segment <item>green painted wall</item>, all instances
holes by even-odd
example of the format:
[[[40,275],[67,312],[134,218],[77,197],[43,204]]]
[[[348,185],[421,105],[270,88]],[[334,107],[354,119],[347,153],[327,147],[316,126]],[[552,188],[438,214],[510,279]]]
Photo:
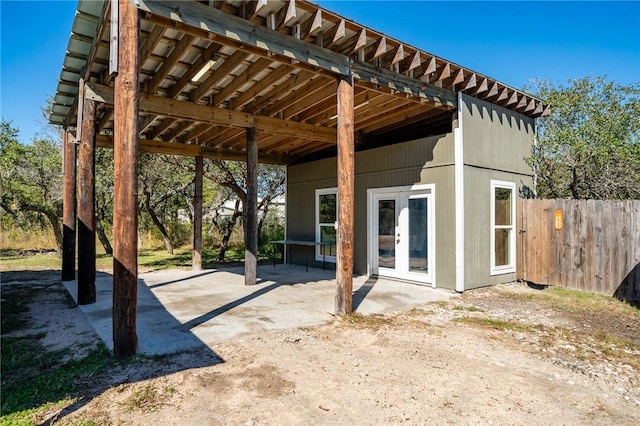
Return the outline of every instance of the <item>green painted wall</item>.
[[[534,137],[534,120],[517,113],[487,102],[463,95],[463,119],[465,215],[465,290],[495,284],[514,281],[516,277],[515,273],[490,276],[491,202],[491,179],[516,183],[518,193],[524,187],[532,188],[532,170],[523,159],[530,155]]]
[[[447,134],[359,152],[355,156],[355,222],[354,273],[367,274],[367,189],[422,184],[435,184],[436,216],[436,287],[455,289],[455,241],[452,234],[455,230],[453,188],[453,134]],[[287,238],[311,240],[315,238],[315,189],[337,187],[337,165],[336,158],[332,158],[288,167],[287,179]],[[291,255],[295,263],[304,263],[305,259],[303,251],[299,250]],[[320,265],[314,262],[314,267]]]

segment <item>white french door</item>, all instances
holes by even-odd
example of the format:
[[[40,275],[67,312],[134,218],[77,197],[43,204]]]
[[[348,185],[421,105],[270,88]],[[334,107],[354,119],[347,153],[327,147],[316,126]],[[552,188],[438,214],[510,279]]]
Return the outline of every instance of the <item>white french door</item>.
[[[434,197],[432,185],[416,188],[390,188],[369,190],[370,197],[369,216],[370,220],[369,235],[369,261],[371,274],[434,284],[434,231],[433,227],[434,217]]]

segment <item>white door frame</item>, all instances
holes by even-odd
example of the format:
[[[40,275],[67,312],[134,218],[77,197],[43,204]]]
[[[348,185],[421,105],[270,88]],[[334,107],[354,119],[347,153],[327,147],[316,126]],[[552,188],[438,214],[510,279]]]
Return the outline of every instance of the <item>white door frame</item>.
[[[367,189],[367,271],[369,276],[376,275],[385,276],[435,286],[436,279],[435,274],[436,257],[435,242],[435,184],[420,184],[418,185]],[[398,263],[396,263],[396,271],[385,270],[379,271],[378,264],[377,213],[377,201],[381,199],[396,199],[397,231],[405,236],[408,232],[408,214],[407,207],[409,198],[428,198],[427,208],[428,222],[428,274],[422,274],[412,273],[407,270],[398,269]],[[403,243],[396,251],[397,262],[403,259],[408,259],[408,253]]]

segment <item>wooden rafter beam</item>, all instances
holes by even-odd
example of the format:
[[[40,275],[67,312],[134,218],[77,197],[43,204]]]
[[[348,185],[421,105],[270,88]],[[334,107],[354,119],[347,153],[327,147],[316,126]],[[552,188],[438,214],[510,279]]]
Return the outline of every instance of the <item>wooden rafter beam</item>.
[[[146,83],[146,93],[153,93],[160,85],[165,78],[171,71],[182,57],[187,53],[189,47],[195,38],[188,34],[184,34],[180,41],[176,44],[171,52],[162,62],[160,68],[156,71],[151,79]]]
[[[296,5],[295,0],[286,0],[281,8],[274,13],[270,15],[269,19],[271,19],[271,29],[278,31],[289,23],[296,18],[297,14]]]
[[[246,128],[253,127],[274,133],[293,135],[301,138],[336,143],[336,129],[274,118],[225,109],[218,108],[146,94],[140,94],[139,103],[139,112],[160,115],[175,119],[187,120],[214,125],[222,125]],[[94,100],[109,105],[113,105],[113,88],[94,84],[88,84],[85,93],[85,98]]]
[[[399,45],[386,52],[380,56],[379,66],[383,68],[387,68],[400,62],[404,57],[404,48],[402,44]]]
[[[339,52],[346,55],[350,55],[364,48],[367,44],[367,34],[366,29],[363,28],[358,32],[341,45],[338,48]]]
[[[323,21],[322,14],[322,10],[318,9],[315,13],[312,14],[305,20],[300,24],[297,25],[294,34],[296,36],[300,39],[304,41],[308,41],[313,36],[322,28]]]
[[[181,31],[205,38],[212,34],[220,37],[219,40],[236,47],[242,46],[244,50],[263,56],[273,54],[297,61],[315,68],[320,68],[330,72],[345,75],[349,75],[349,58],[329,50],[276,32],[239,17],[193,2],[162,1],[154,0],[139,0],[137,4],[140,9],[146,12],[144,18],[152,22],[173,27],[177,21],[181,26]]]
[[[303,70],[291,76],[278,86],[275,94],[271,95],[271,91],[270,93],[254,101],[247,106],[247,110],[252,111],[260,111],[268,105],[273,103],[278,98],[289,92],[296,90],[307,82],[314,74],[308,71]]]
[[[214,95],[213,99],[212,106],[218,106],[225,101],[228,97],[232,95],[241,87],[252,80],[255,76],[268,67],[268,66],[272,61],[266,58],[259,58],[244,71],[239,75],[234,77],[227,85]]]
[[[420,100],[433,102],[437,105],[442,105],[448,107],[454,107],[457,103],[457,98],[454,92],[449,90],[437,87],[425,82],[420,81],[394,73],[388,70],[380,69],[374,67],[354,60],[352,67],[354,77],[361,82],[367,82],[379,86],[386,87],[394,91]]]
[[[197,59],[174,85],[169,88],[169,97],[176,98],[182,91],[192,80],[195,75],[222,49],[222,45],[215,43],[211,43],[198,59]]]
[[[341,19],[330,28],[326,32],[322,33],[322,44],[325,49],[329,49],[330,48],[344,38],[346,35],[345,20]]]
[[[242,63],[248,55],[247,53],[237,49],[233,54],[226,59],[218,68],[211,73],[207,79],[200,84],[197,88],[192,91],[190,97],[192,102],[198,102],[203,97],[217,84]]]
[[[289,67],[285,65],[280,65],[279,67],[271,71],[269,74],[258,81],[251,87],[244,92],[240,94],[229,102],[230,109],[238,109],[255,99],[258,95],[264,91],[269,89],[288,76],[293,70]],[[249,105],[246,110],[251,112],[255,112],[257,111],[253,105]]]
[[[141,49],[140,58],[140,64],[143,65],[147,61],[166,32],[167,28],[159,25],[155,25],[145,40]]]
[[[250,1],[244,1],[242,4],[242,15],[245,19],[249,20],[253,20],[258,14],[267,4],[267,0],[259,0],[257,1],[254,0]]]
[[[187,144],[144,139],[140,139],[139,145],[140,151],[153,153],[193,157],[201,156],[205,158],[238,161],[245,161],[246,157],[246,152],[241,150],[220,149],[192,144]],[[260,153],[259,158],[259,162],[267,164],[289,164],[293,162],[295,158],[282,155],[277,155],[265,153]],[[105,148],[113,148],[113,136],[98,135],[96,139],[98,147]]]

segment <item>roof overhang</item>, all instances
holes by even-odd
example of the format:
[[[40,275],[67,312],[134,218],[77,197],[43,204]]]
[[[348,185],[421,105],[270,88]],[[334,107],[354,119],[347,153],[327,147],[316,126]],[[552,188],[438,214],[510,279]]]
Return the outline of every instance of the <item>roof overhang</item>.
[[[307,1],[177,1],[135,0],[130,3],[139,8],[141,17],[140,70],[141,87],[139,131],[146,148],[155,152],[205,152],[225,158],[235,158],[243,151],[245,142],[244,127],[258,127],[260,158],[270,162],[291,163],[331,148],[335,143],[337,76],[352,76],[355,88],[355,131],[362,135],[378,133],[406,122],[423,123],[445,112],[455,110],[458,91],[483,99],[530,117],[539,117],[545,113],[545,107],[540,100],[483,75],[379,33]],[[113,77],[110,71],[111,38],[110,2],[80,0],[77,10],[50,118],[51,123],[74,128],[79,81],[87,82],[86,94],[99,102],[98,131],[108,135],[113,125]],[[198,146],[183,150],[177,144]]]

